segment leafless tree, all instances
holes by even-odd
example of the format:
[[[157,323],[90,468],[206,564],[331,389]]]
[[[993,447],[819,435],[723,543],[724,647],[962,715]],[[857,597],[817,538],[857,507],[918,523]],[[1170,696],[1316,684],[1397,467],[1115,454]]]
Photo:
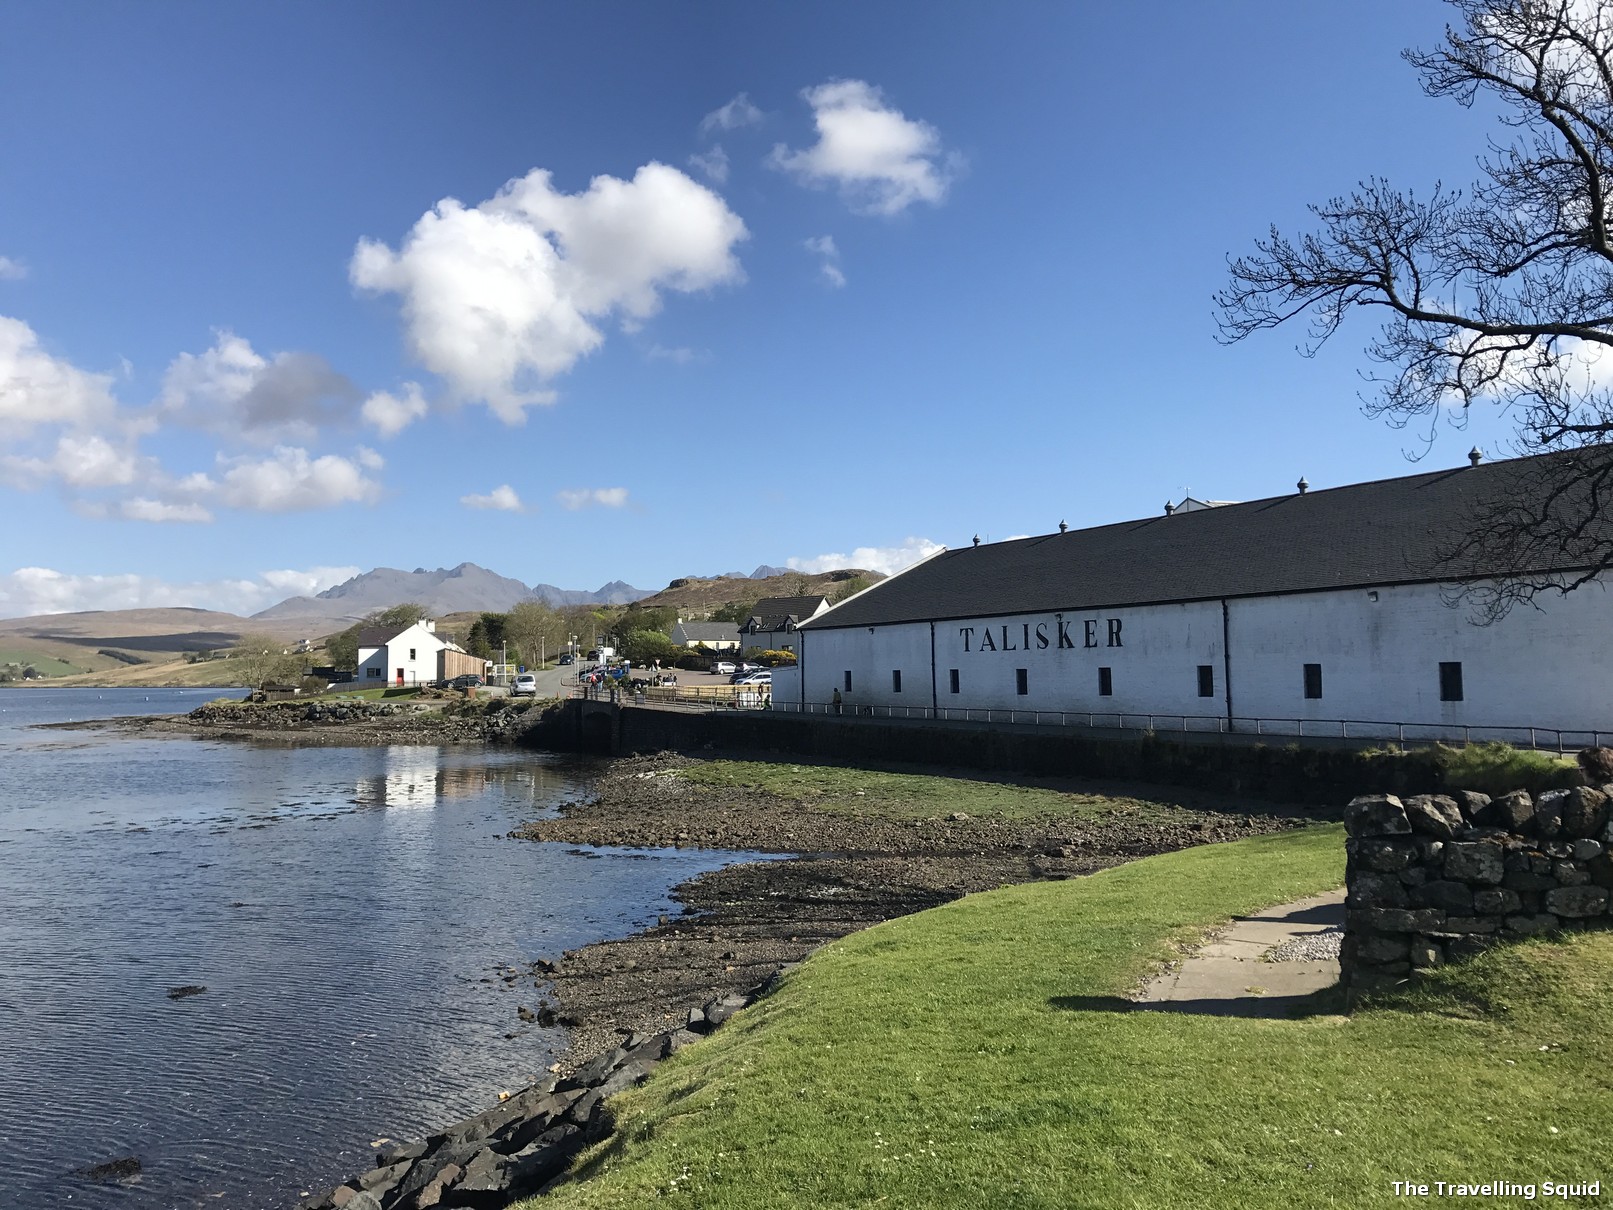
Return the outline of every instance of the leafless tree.
[[[1567,452],[1528,471],[1530,493],[1477,502],[1474,525],[1450,547],[1448,562],[1454,571],[1509,565],[1516,573],[1467,597],[1491,621],[1543,591],[1570,591],[1613,564],[1613,327],[1613,7],[1595,0],[1450,0],[1460,15],[1437,50],[1404,52],[1430,97],[1449,97],[1468,107],[1482,94],[1501,103],[1504,131],[1479,159],[1480,177],[1465,193],[1436,185],[1422,196],[1370,178],[1349,194],[1312,207],[1317,228],[1295,240],[1274,227],[1253,254],[1230,261],[1230,284],[1216,295],[1221,338],[1228,343],[1298,320],[1306,326],[1305,354],[1314,354],[1359,306],[1371,308],[1383,324],[1366,349],[1375,366],[1365,409],[1397,426],[1426,423],[1430,441],[1443,418],[1460,427],[1475,401],[1508,408],[1517,426],[1516,453]],[[1584,574],[1532,574],[1533,568],[1583,567]]]

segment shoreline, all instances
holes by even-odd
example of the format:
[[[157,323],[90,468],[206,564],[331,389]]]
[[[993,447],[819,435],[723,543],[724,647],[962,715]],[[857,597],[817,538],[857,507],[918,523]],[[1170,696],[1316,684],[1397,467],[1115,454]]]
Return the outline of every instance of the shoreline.
[[[875,924],[999,886],[1081,876],[1144,856],[1314,824],[1331,813],[1146,788],[1169,807],[1168,818],[993,818],[954,812],[935,818],[877,818],[842,815],[759,791],[697,785],[677,775],[709,758],[756,760],[756,754],[703,753],[701,758],[663,753],[615,759],[594,781],[592,799],[562,804],[558,815],[517,828],[510,837],[586,846],[685,847],[780,854],[776,860],[734,863],[683,882],[671,891],[684,913],[625,937],[602,940],[532,964],[532,975],[548,980],[554,1002],[540,1007],[571,1030],[559,1069],[568,1072],[617,1046],[622,1036],[674,1028],[688,1007],[741,994],[830,942]],[[1138,788],[1071,781],[1064,785],[1119,792]],[[1027,784],[1056,788],[1060,783],[1027,779]]]

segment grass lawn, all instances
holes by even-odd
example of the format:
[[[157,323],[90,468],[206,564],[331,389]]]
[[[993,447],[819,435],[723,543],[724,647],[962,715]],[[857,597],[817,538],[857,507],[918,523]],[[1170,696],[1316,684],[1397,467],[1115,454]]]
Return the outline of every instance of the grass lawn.
[[[990,1208],[1001,1207],[1351,1207],[1393,1203],[1392,1180],[1604,1180],[1612,1176],[1605,1140],[1613,1115],[1613,933],[1518,945],[1439,974],[1418,994],[1344,1017],[1260,1020],[1124,1010],[1118,998],[1173,945],[1228,917],[1338,885],[1343,871],[1342,831],[1330,826],[1157,856],[1080,879],[1005,888],[884,924],[826,946],[768,998],[662,1066],[647,1084],[613,1101],[622,1132],[579,1160],[591,1179],[521,1205],[531,1210],[657,1205],[742,1210],[776,1207]]]
[[[728,760],[716,760],[679,770],[678,776],[689,782],[727,788],[752,789],[789,799],[798,799],[810,807],[864,817],[935,818],[959,811],[975,817],[1092,819],[1122,813],[1172,812],[1170,804],[1132,797],[1075,793],[1049,788],[958,776],[937,776],[846,767]]]

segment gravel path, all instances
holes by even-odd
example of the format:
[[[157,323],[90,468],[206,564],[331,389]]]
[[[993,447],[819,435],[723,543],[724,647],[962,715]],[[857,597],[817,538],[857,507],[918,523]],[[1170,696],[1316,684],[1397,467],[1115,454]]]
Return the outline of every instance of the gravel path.
[[[1272,962],[1299,961],[1337,961],[1340,956],[1343,937],[1343,927],[1332,927],[1320,932],[1297,936],[1270,949],[1262,956],[1262,960]]]

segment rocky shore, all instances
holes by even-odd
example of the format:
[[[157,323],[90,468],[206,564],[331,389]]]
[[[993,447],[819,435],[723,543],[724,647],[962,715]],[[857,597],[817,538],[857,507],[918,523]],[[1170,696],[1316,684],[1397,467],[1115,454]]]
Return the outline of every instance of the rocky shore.
[[[685,911],[631,937],[608,940],[533,963],[527,974],[552,989],[533,1016],[539,1024],[567,1026],[569,1047],[553,1076],[422,1142],[376,1153],[376,1168],[302,1204],[301,1210],[423,1210],[427,1207],[496,1207],[561,1180],[574,1154],[612,1131],[607,1097],[644,1079],[657,1064],[755,1000],[812,950],[850,932],[976,891],[1024,881],[1075,876],[1150,854],[1315,823],[1317,813],[1199,796],[1138,816],[1123,810],[1090,818],[975,818],[960,810],[930,819],[832,811],[757,790],[705,785],[681,775],[702,761],[683,755],[659,754],[613,761],[595,780],[592,797],[564,804],[556,817],[529,823],[511,837],[575,844],[652,847],[696,846],[781,854],[777,860],[736,864],[695,878],[673,891]],[[1137,788],[1084,786],[1086,792]]]
[[[295,745],[369,745],[516,742],[537,716],[530,701],[516,703],[507,698],[478,701],[447,695],[439,698],[413,699],[400,702],[323,700],[258,703],[216,700],[183,715],[135,716],[48,726],[69,729],[108,729],[137,734],[184,735]]]
[[[1227,800],[1209,795],[1182,796],[1163,810],[1141,813],[1119,811],[1091,819],[971,817],[967,812],[913,819],[842,813],[752,790],[702,785],[679,775],[699,761],[683,755],[661,754],[613,761],[598,779],[591,799],[563,804],[557,817],[528,823],[514,836],[582,845],[693,846],[782,854],[779,860],[731,865],[685,882],[673,892],[685,911],[637,934],[580,948],[533,970],[550,981],[554,1003],[542,1009],[572,1027],[565,1065],[573,1067],[615,1047],[623,1035],[675,1027],[680,1006],[742,993],[781,966],[798,961],[823,944],[876,923],[941,904],[969,893],[1020,882],[1080,875],[1147,855],[1310,824],[1323,816],[1314,811]],[[1085,786],[1084,791],[1136,792],[1138,788]]]

